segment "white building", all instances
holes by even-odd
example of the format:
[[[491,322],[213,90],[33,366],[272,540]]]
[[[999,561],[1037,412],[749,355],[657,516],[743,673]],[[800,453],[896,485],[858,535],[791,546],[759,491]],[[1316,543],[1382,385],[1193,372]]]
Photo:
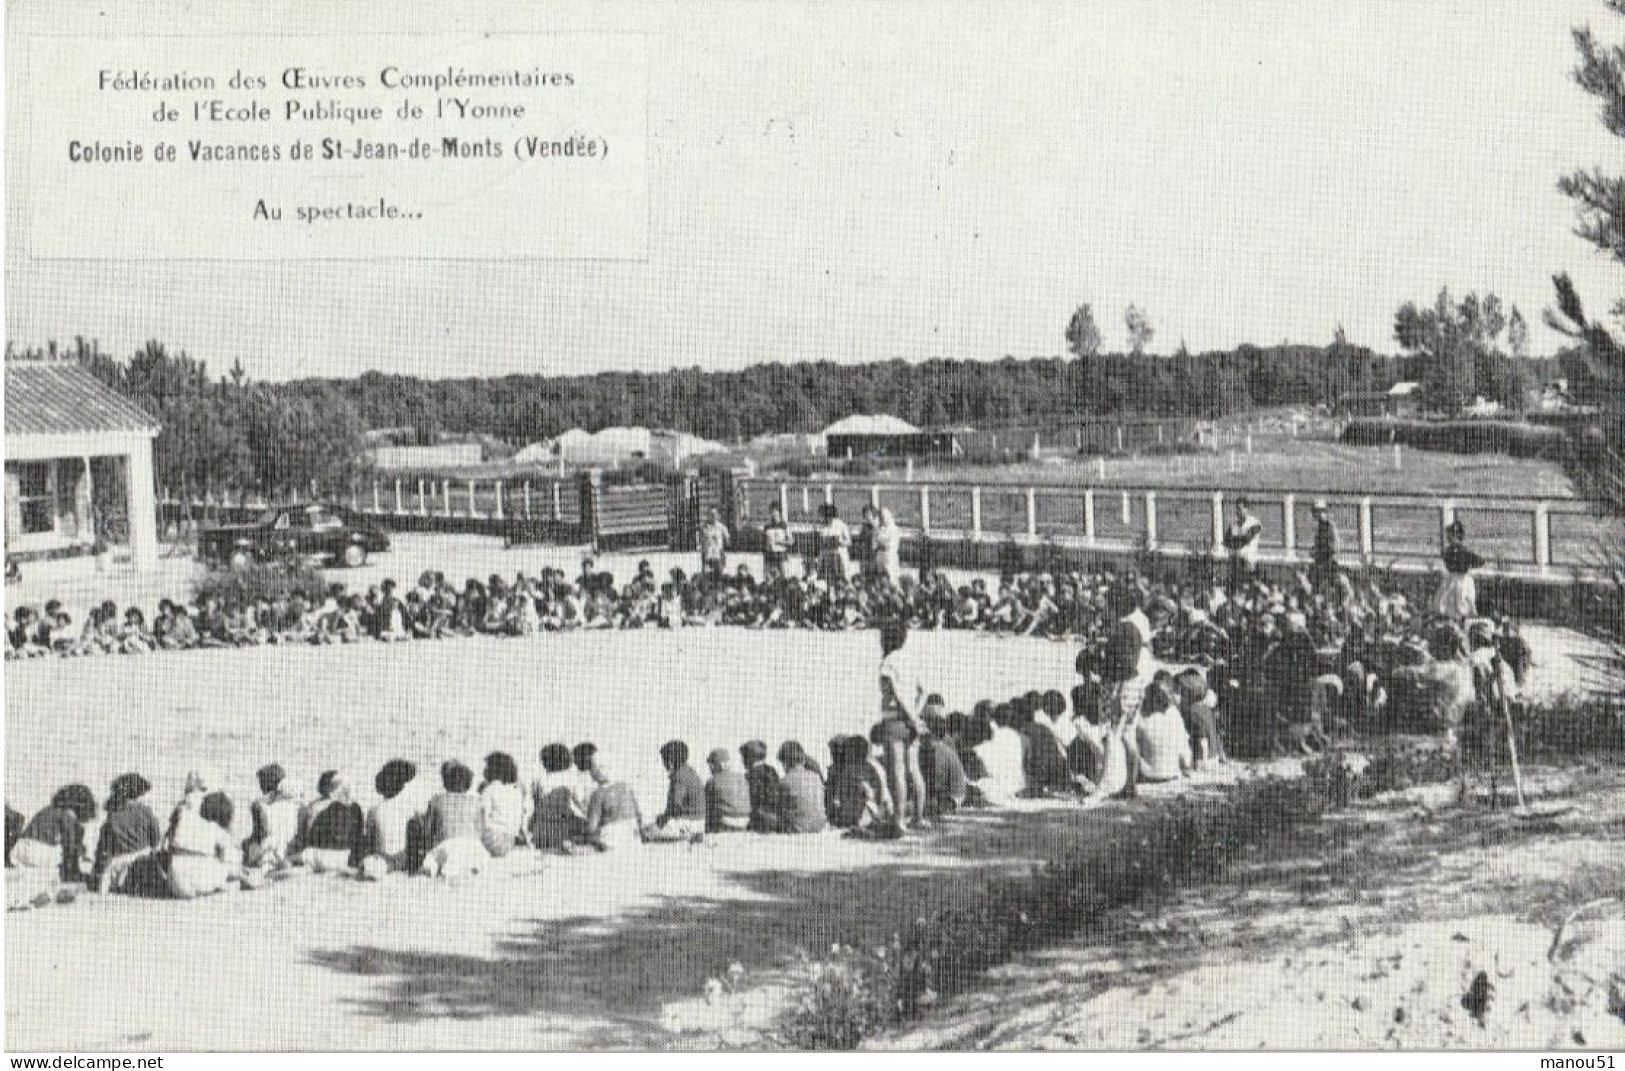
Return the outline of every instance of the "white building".
[[[6,554],[18,558],[64,557],[93,554],[99,542],[114,551],[123,548],[139,571],[157,566],[156,492],[152,463],[152,443],[161,428],[150,415],[73,363],[57,361],[7,361],[5,400]]]

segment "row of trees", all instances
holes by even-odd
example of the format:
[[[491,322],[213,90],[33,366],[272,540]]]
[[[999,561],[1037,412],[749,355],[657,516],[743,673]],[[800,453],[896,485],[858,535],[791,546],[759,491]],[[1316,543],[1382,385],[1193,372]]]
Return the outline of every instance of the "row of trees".
[[[356,406],[327,384],[271,384],[250,382],[238,365],[225,377],[211,379],[206,363],[179,352],[170,354],[160,342],[149,342],[127,360],[116,359],[82,338],[72,345],[22,351],[8,345],[7,360],[50,359],[75,360],[109,386],[127,396],[160,421],[162,429],[154,444],[154,471],[160,485],[182,495],[252,491],[274,498],[311,491],[312,487],[343,487],[363,465],[364,426]]]
[[[329,389],[352,401],[369,428],[413,426],[424,440],[441,431],[486,434],[518,443],[550,438],[575,426],[593,430],[618,423],[668,427],[727,442],[773,432],[813,432],[851,413],[887,412],[922,426],[992,426],[1020,422],[1067,421],[1083,416],[1128,413],[1214,417],[1258,406],[1319,403],[1350,391],[1383,389],[1399,379],[1404,361],[1341,342],[1325,346],[1240,347],[1234,351],[1161,357],[1095,354],[1085,359],[1043,358],[988,362],[935,359],[919,363],[896,361],[851,365],[822,362],[762,364],[738,371],[705,372],[696,367],[661,373],[608,373],[558,377],[516,375],[489,379],[430,380],[371,372],[354,379],[305,382],[299,389]]]

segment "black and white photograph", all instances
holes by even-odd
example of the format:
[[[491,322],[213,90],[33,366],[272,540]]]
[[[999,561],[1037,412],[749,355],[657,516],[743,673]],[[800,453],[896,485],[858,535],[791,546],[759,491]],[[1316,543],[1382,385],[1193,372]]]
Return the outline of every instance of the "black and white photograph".
[[[17,1056],[124,1055],[141,1071],[193,1053],[310,1054],[316,1066],[398,1066],[390,1053],[825,1052],[1066,1052],[1133,1062],[1153,1053],[1519,1053],[1517,1067],[1613,1069],[1625,1035],[1625,1],[631,0],[432,5],[19,1],[4,5],[4,1050]]]

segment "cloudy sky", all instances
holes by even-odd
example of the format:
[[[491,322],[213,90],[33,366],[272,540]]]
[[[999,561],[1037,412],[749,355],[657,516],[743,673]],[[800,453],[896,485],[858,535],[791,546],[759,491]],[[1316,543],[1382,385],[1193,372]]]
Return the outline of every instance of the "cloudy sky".
[[[8,72],[26,32],[404,31],[638,29],[650,38],[651,227],[648,259],[637,262],[130,263],[31,260],[25,247],[29,189],[16,73],[7,74],[7,338],[26,344],[85,334],[121,354],[154,337],[224,369],[238,358],[255,378],[354,374],[371,369],[436,376],[740,366],[770,360],[1028,356],[1063,352],[1063,329],[1077,303],[1092,302],[1110,349],[1124,346],[1123,308],[1134,301],[1152,317],[1156,350],[1329,339],[1341,323],[1354,341],[1389,351],[1395,307],[1439,290],[1495,290],[1537,324],[1555,271],[1569,270],[1599,310],[1621,293],[1625,276],[1571,234],[1572,211],[1553,184],[1573,166],[1625,167],[1586,96],[1572,85],[1570,26],[1586,22],[1620,40],[1625,26],[1596,0],[1213,0],[1197,5],[1176,0],[958,1],[942,3],[664,3],[426,8],[404,24],[389,5],[303,5],[224,5],[206,15],[178,4],[168,19],[83,5],[8,5]],[[1551,350],[1558,338],[1537,325],[1536,351]]]

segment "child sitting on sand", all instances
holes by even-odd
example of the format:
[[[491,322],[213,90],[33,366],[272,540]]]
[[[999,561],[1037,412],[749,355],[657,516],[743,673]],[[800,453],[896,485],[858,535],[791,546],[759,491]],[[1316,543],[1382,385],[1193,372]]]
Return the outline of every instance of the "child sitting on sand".
[[[661,746],[659,754],[669,779],[666,808],[644,832],[645,841],[657,843],[685,842],[703,838],[706,818],[706,797],[704,784],[689,763],[689,750],[685,741],[673,740]]]
[[[412,800],[405,795],[405,790],[415,778],[417,771],[414,764],[404,759],[393,759],[383,765],[375,777],[374,786],[383,800],[373,808],[367,817],[366,839],[369,853],[363,861],[362,871],[364,876],[375,880],[390,872],[409,872],[411,868],[412,833],[420,818]]]
[[[302,802],[282,788],[286,773],[278,764],[272,763],[257,771],[256,776],[262,795],[250,805],[252,830],[243,847],[245,866],[261,868],[279,868],[287,865],[299,846],[304,829],[304,808]]]
[[[184,801],[177,810],[168,837],[168,877],[172,895],[181,899],[191,899],[224,890],[229,880],[239,876],[240,852],[230,833],[233,810],[230,800],[221,792],[203,793],[194,806]],[[194,779],[188,791],[189,798],[198,796],[206,782]]]
[[[315,873],[348,872],[359,865],[366,852],[365,820],[361,807],[352,800],[352,790],[348,779],[338,771],[328,770],[320,776],[317,787],[320,799],[311,807],[299,859]]]
[[[596,785],[588,805],[584,836],[584,842],[602,851],[634,847],[641,844],[640,831],[643,825],[640,808],[630,786],[612,779],[604,763],[595,750],[591,757],[591,773]]]
[[[106,818],[98,838],[90,880],[100,892],[123,892],[130,883],[129,877],[137,860],[151,858],[161,844],[163,833],[156,817],[141,799],[152,787],[139,773],[124,773],[113,780],[106,808]]]
[[[723,748],[717,748],[708,755],[707,763],[712,775],[705,787],[706,805],[706,832],[744,831],[748,828],[751,816],[751,793],[745,774],[732,768],[730,752]]]
[[[511,756],[502,752],[493,752],[486,757],[483,782],[480,788],[481,826],[483,844],[492,857],[502,857],[515,847],[524,844],[529,815],[527,795],[519,783],[517,765]]]
[[[571,750],[564,743],[552,743],[542,748],[539,755],[543,773],[532,788],[533,813],[532,834],[535,847],[545,850],[563,850],[568,846],[582,841],[585,833],[586,805],[580,796],[581,778],[590,774],[573,768]]]
[[[448,878],[477,873],[483,870],[491,857],[484,844],[480,799],[471,792],[475,776],[467,766],[456,760],[448,760],[441,767],[442,783],[445,791],[430,800],[426,816],[426,836],[430,849],[420,871],[427,876]]]

